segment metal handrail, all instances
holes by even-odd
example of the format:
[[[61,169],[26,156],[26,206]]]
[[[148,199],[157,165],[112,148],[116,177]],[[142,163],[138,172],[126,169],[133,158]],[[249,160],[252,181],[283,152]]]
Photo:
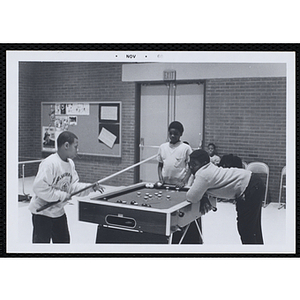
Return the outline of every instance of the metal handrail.
[[[42,159],[38,159],[40,160],[31,160],[18,162],[19,165],[22,165],[22,185],[23,195],[24,195],[26,200],[30,200],[30,195],[25,193],[25,185],[24,181],[25,177],[25,164],[41,162],[44,160]]]
[[[39,160],[35,160],[23,161],[17,163],[19,164],[23,164],[32,163],[41,162],[45,159],[40,159]]]

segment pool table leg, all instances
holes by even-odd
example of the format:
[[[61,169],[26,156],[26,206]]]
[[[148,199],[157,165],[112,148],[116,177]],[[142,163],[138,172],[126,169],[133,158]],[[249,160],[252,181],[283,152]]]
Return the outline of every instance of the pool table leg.
[[[190,224],[188,224],[185,228],[181,238],[178,244],[181,244],[190,226]]]
[[[199,235],[202,241],[203,244],[203,239],[202,232],[201,228],[200,228],[198,223],[196,219],[194,222],[195,222]],[[202,221],[201,219],[200,219],[201,224],[200,222],[201,226],[202,224],[201,220]]]
[[[195,222],[196,227],[200,238],[201,238],[202,244],[203,242],[203,240],[202,231],[200,227],[201,226],[201,218],[200,221],[200,226],[199,225],[197,221],[197,220],[192,221]],[[185,228],[181,238],[178,244],[181,244],[191,224],[192,223],[188,224]]]
[[[168,244],[172,244],[173,234],[172,232],[168,239]]]

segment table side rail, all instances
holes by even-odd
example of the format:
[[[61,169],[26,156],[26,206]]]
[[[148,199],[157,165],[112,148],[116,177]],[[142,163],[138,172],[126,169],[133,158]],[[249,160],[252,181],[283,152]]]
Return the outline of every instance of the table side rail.
[[[115,226],[117,224],[107,223],[107,216],[114,216],[121,219],[121,218],[134,219],[135,223],[135,226],[129,225],[131,226],[121,225],[117,227],[135,230],[142,232],[146,232],[159,234],[166,235],[166,214],[162,212],[152,211],[148,210],[139,210],[137,211],[129,207],[111,206],[90,203],[88,202],[79,201],[79,221],[88,222],[103,225]]]

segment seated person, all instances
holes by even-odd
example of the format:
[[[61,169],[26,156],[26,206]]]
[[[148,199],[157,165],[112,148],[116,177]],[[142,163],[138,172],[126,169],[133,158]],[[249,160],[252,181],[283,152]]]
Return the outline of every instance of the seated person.
[[[209,143],[208,146],[208,153],[210,157],[210,160],[213,164],[218,165],[220,161],[220,157],[216,154],[216,147],[214,143]]]
[[[220,166],[224,168],[229,168],[234,167],[239,168],[243,168],[243,164],[241,158],[232,154],[225,154],[221,159],[219,165]]]

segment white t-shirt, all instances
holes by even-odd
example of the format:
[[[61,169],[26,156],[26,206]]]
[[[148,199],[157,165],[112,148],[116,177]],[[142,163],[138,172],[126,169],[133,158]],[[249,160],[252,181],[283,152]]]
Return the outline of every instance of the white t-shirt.
[[[163,163],[162,174],[165,183],[175,184],[179,181],[182,181],[184,178],[188,169],[189,155],[193,152],[190,146],[180,141],[179,143],[173,144],[167,142],[163,144],[159,147],[157,161]]]
[[[58,200],[62,201],[66,199],[67,193],[73,193],[89,185],[86,183],[78,183],[79,179],[73,160],[69,159],[67,162],[62,160],[57,153],[56,153],[49,156],[40,163],[38,172],[33,184],[33,190],[34,194],[29,206],[29,210],[33,213],[48,216],[53,218],[62,216],[65,213],[64,208],[67,202],[56,204],[38,213],[35,211],[49,202],[54,202]],[[92,188],[82,192],[77,196],[84,196],[93,191]]]
[[[214,156],[210,156],[210,163],[211,161],[214,165],[218,165],[220,162],[220,157],[216,155],[212,155]]]

